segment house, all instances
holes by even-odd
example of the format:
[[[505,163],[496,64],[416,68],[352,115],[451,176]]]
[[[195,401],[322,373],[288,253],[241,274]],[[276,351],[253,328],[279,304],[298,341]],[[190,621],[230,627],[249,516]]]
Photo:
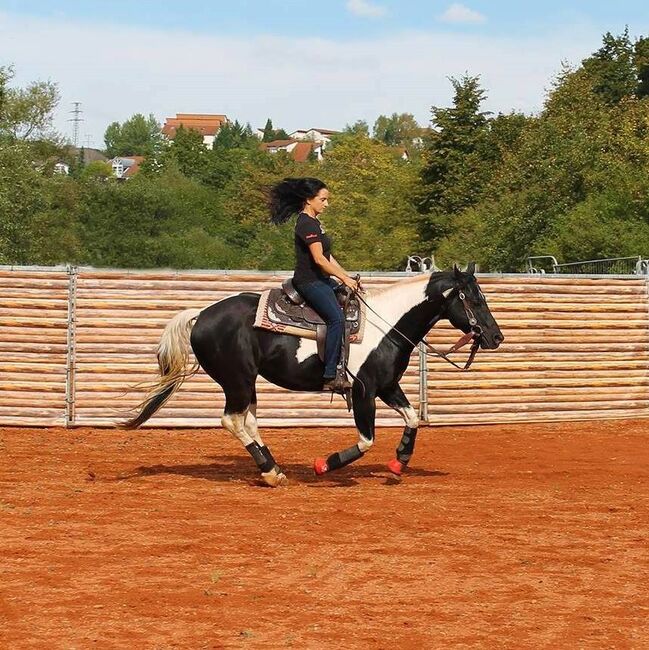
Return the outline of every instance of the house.
[[[106,162],[108,159],[101,150],[93,148],[88,147],[74,148],[74,146],[71,150],[73,155],[82,157],[83,163],[85,166],[91,162],[100,161]]]
[[[67,155],[65,159],[58,159],[53,168],[54,174],[69,175],[70,171],[70,167],[69,160],[74,160],[82,163],[83,166],[96,161],[107,161],[108,159],[100,150],[87,147],[74,147],[72,146],[67,149]]]
[[[395,149],[401,159],[407,162],[411,161],[410,160],[410,155],[407,148],[403,147],[396,147]]]
[[[215,138],[221,126],[229,121],[226,115],[218,114],[193,114],[177,113],[175,118],[167,118],[161,132],[169,139],[173,141],[177,129],[181,126],[186,129],[190,129],[198,131],[203,137],[203,142],[207,148],[212,149]]]
[[[323,145],[323,149],[330,143],[332,135],[333,136],[340,133],[339,131],[312,128],[310,129],[298,129],[289,135],[290,138],[296,140],[303,140],[312,141]]]
[[[266,143],[261,143],[260,148],[270,153],[276,153],[279,151],[283,151],[290,155],[296,162],[306,162],[312,154],[319,161],[323,159],[324,144],[311,141],[301,141],[294,139],[288,139],[286,140],[277,140]]]
[[[318,129],[312,128],[310,129],[299,129],[288,135],[291,140],[310,141],[323,145],[323,150],[330,143],[331,137],[340,133],[339,131],[324,129]],[[264,129],[259,128],[255,130],[255,135],[260,139],[262,139],[264,135]]]
[[[108,161],[112,167],[114,176],[118,179],[122,180],[126,180],[136,174],[139,170],[141,164],[144,160],[144,156],[118,156]]]

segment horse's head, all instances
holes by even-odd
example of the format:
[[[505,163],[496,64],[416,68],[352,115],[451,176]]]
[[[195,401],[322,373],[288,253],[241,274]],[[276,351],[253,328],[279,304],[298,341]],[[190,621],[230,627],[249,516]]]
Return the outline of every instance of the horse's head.
[[[466,333],[473,331],[480,342],[480,347],[484,349],[496,349],[503,342],[504,337],[489,308],[475,276],[475,264],[471,263],[464,273],[456,265],[451,273],[445,273],[441,288],[442,299],[444,303],[444,314],[454,327]]]

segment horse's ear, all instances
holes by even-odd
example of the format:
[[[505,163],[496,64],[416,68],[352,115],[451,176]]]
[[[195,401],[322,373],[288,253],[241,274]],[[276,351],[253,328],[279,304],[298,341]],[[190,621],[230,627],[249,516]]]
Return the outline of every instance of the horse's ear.
[[[457,264],[454,264],[453,270],[454,274],[454,277],[459,280],[462,276],[462,273]]]
[[[470,262],[466,270],[466,273],[470,275],[475,275],[475,262],[471,261],[473,262]]]

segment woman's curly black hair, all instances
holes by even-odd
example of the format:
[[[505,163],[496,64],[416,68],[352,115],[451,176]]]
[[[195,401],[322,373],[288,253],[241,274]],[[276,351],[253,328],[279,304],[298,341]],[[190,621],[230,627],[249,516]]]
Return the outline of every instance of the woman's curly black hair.
[[[277,225],[285,223],[293,215],[302,211],[307,200],[315,197],[321,189],[326,189],[326,184],[317,178],[307,177],[302,178],[286,178],[271,188],[269,201],[270,217],[272,222]]]

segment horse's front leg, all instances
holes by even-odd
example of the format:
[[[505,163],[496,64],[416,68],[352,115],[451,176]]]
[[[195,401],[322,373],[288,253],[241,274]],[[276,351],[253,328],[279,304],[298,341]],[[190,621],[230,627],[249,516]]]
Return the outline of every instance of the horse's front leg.
[[[359,382],[355,382],[352,390],[354,419],[359,432],[359,440],[356,445],[332,454],[327,458],[317,458],[314,463],[314,472],[319,475],[341,468],[361,458],[370,448],[374,442],[375,428],[375,415],[376,407],[374,394],[365,394]]]
[[[405,426],[400,443],[396,451],[396,458],[392,459],[388,464],[388,468],[394,475],[400,475],[409,462],[414,450],[419,422],[419,418],[414,408],[412,407],[400,386],[397,384],[386,390],[380,392],[378,397],[389,406],[397,411],[403,418],[405,422]]]

